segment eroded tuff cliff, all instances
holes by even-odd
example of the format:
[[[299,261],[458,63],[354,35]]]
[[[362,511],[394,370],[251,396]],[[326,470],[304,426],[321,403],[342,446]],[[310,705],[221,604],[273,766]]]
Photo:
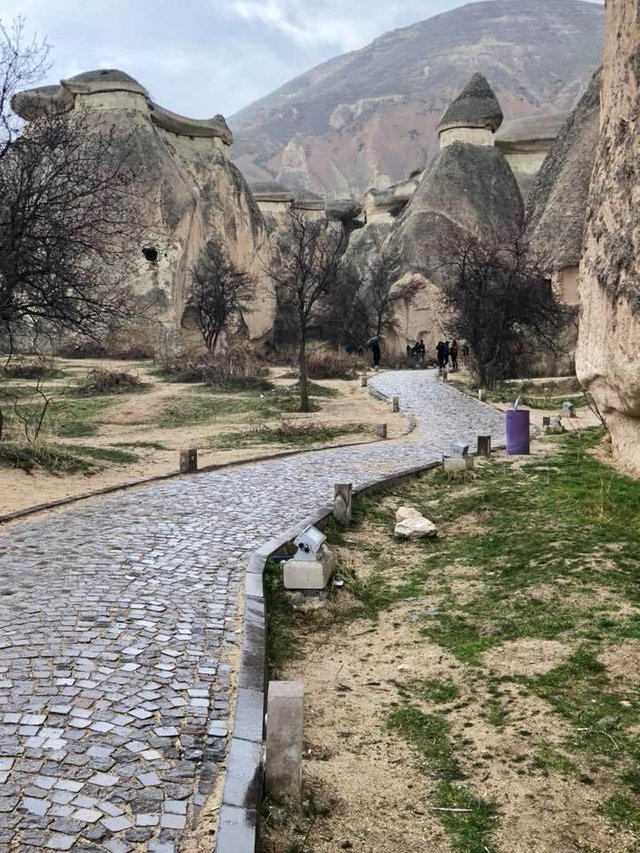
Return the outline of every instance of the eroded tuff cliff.
[[[326,62],[244,109],[229,120],[235,135],[234,158],[249,181],[277,178],[289,186],[305,186],[329,196],[359,195],[370,187],[382,188],[405,179],[414,169],[421,169],[438,152],[435,130],[445,109],[478,69],[490,79],[507,118],[572,109],[601,60],[603,7],[578,0],[496,0],[474,3],[381,36],[370,45]]]
[[[611,432],[614,454],[640,470],[640,218],[637,213],[640,208],[640,0],[607,0],[607,22],[601,104],[601,131],[590,193],[586,233],[580,276],[580,290],[582,309],[577,357],[578,377],[595,399]]]
[[[143,245],[126,246],[134,261],[133,281],[138,292],[149,296],[156,309],[157,319],[188,330],[192,326],[187,297],[191,269],[206,242],[216,235],[221,237],[238,266],[253,273],[257,283],[256,297],[243,319],[250,338],[260,338],[270,330],[273,320],[273,300],[270,286],[263,280],[261,256],[268,251],[268,240],[263,217],[240,171],[228,158],[226,152],[232,141],[232,136],[221,115],[205,122],[172,114],[153,102],[145,88],[126,73],[116,70],[102,69],[83,73],[61,83],[21,93],[14,98],[14,109],[28,121],[41,111],[53,107],[83,114],[82,129],[89,133],[110,132],[119,156],[123,154],[126,167],[134,172],[140,197],[144,199],[147,234]]]
[[[600,113],[601,73],[597,71],[587,90],[561,130],[536,178],[527,206],[527,230],[532,249],[542,264],[552,272],[579,264],[581,258],[590,184],[599,136]]]

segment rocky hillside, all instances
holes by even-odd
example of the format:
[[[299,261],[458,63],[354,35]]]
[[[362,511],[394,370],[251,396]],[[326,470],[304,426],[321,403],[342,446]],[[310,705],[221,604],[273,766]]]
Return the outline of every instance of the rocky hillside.
[[[229,122],[235,135],[234,158],[249,181],[276,178],[292,186],[301,186],[333,196],[384,186],[407,177],[413,170],[422,169],[436,148],[435,128],[444,110],[476,70],[485,73],[499,98],[507,119],[536,113],[572,109],[602,57],[604,7],[579,0],[492,0],[468,5],[382,36],[368,46],[322,64],[236,114]]]

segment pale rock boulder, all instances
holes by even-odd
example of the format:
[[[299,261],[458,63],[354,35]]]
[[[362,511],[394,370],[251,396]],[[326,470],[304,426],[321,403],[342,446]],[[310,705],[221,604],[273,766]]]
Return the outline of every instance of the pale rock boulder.
[[[420,512],[414,508],[410,507],[400,507],[396,513],[396,523],[394,531],[394,535],[399,538],[408,539],[432,538],[437,536],[437,528],[431,521],[422,516]]]
[[[594,398],[610,430],[614,455],[640,471],[640,285],[638,277],[640,262],[640,174],[638,170],[640,155],[640,0],[609,0],[606,11],[607,27],[602,85],[600,138],[590,191],[588,217],[579,284],[582,309],[576,364],[579,379]]]

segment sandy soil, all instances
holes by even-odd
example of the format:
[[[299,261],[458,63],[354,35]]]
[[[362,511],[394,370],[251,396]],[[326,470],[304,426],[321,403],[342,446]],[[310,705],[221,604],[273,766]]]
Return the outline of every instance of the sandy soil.
[[[139,461],[131,464],[104,463],[105,467],[95,473],[54,475],[39,470],[29,474],[21,470],[0,468],[0,515],[38,504],[70,497],[148,477],[175,472],[178,467],[179,449],[187,447],[198,447],[199,467],[240,461],[258,456],[269,456],[292,449],[280,444],[262,444],[253,447],[229,450],[213,450],[206,446],[215,434],[246,430],[250,424],[249,415],[229,415],[195,426],[164,430],[150,423],[169,398],[192,396],[198,389],[192,384],[168,383],[154,376],[140,363],[81,360],[60,363],[68,374],[64,379],[48,381],[47,386],[65,388],[74,375],[80,375],[95,367],[136,372],[150,387],[146,392],[109,397],[110,407],[98,417],[99,429],[97,434],[89,437],[58,439],[63,443],[105,448],[124,442],[152,442],[164,445],[165,450],[136,447],[119,448],[139,456]],[[317,398],[322,410],[308,415],[287,415],[283,417],[304,417],[328,426],[359,423],[371,426],[367,433],[343,435],[330,442],[313,446],[318,447],[372,441],[376,424],[387,422],[389,439],[398,438],[407,431],[407,421],[404,415],[390,413],[388,405],[369,394],[358,381],[323,381],[316,384],[336,389],[341,396]],[[290,385],[294,380],[285,377],[289,370],[278,369],[271,371],[275,385]]]
[[[533,760],[540,743],[560,753],[571,729],[547,702],[523,690],[517,679],[542,674],[564,662],[573,650],[570,643],[533,639],[508,642],[485,653],[482,667],[468,667],[419,633],[425,608],[448,606],[436,585],[428,595],[405,600],[381,612],[379,621],[339,618],[354,603],[346,587],[330,600],[294,597],[295,608],[304,616],[296,636],[299,652],[280,677],[305,682],[305,792],[327,806],[330,814],[298,824],[310,832],[304,850],[326,853],[347,849],[359,853],[399,853],[428,850],[432,853],[452,853],[453,847],[439,819],[435,780],[419,766],[419,757],[385,725],[390,713],[403,702],[401,688],[421,679],[454,683],[460,695],[448,704],[435,705],[414,696],[410,703],[426,714],[446,714],[466,788],[486,801],[498,803],[500,815],[491,850],[500,853],[626,853],[635,848],[632,832],[613,828],[597,811],[613,780],[608,769],[589,769],[594,784],[583,784],[575,778],[547,771]],[[390,532],[371,520],[347,537],[358,546],[337,547],[338,563],[364,580],[371,576],[374,555],[387,543],[384,553],[389,553]],[[614,678],[637,684],[640,652],[628,642],[600,656]],[[459,563],[443,571],[443,585],[462,601],[482,586],[481,570]],[[400,580],[425,553],[413,542],[394,547]],[[268,821],[263,851],[285,853],[292,837]],[[496,698],[488,692],[487,675],[499,680],[500,706],[506,715],[504,725],[496,726],[489,721],[489,703]],[[383,500],[385,508],[395,510],[401,502],[390,495]],[[551,591],[542,586],[537,591],[543,599]],[[465,530],[476,520],[470,517],[465,519]],[[539,443],[534,450],[547,452]]]

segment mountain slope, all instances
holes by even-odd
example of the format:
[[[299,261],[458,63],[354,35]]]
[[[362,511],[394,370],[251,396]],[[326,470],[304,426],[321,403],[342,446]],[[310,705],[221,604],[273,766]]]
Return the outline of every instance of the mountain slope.
[[[604,23],[604,7],[578,0],[495,0],[468,5],[380,37],[367,47],[325,62],[236,114],[229,121],[235,136],[234,158],[249,181],[276,177],[292,186],[302,186],[334,196],[400,181],[416,169],[422,169],[435,150],[435,129],[444,110],[477,70],[486,75],[500,100],[507,119],[543,112],[567,110],[574,106],[600,61]]]

